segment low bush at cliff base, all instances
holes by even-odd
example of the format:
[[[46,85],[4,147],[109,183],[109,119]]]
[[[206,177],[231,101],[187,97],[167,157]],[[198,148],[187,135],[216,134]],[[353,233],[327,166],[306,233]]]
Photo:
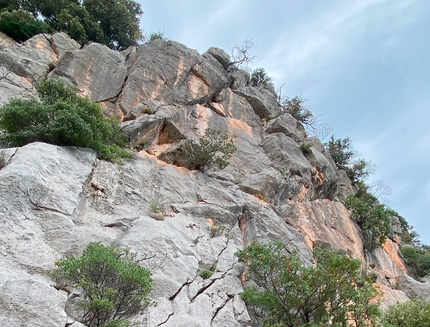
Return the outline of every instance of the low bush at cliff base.
[[[316,248],[314,252],[315,265],[308,267],[303,265],[297,253],[287,254],[282,244],[278,243],[263,244],[253,243],[244,250],[237,253],[239,260],[247,265],[247,277],[251,282],[251,286],[246,287],[242,297],[248,305],[255,309],[256,319],[265,326],[302,327],[310,327],[335,326],[339,327],[378,326],[380,314],[376,297],[377,290],[373,285],[374,276],[363,275],[361,268],[361,262],[336,253],[332,251]]]
[[[383,327],[426,327],[430,326],[430,303],[426,301],[422,300],[414,300],[403,303],[399,303],[390,307],[385,313],[383,319]]]
[[[39,141],[62,146],[75,146],[86,147],[96,150],[100,159],[115,160],[126,157],[130,157],[131,153],[124,149],[128,137],[121,131],[117,120],[113,118],[107,118],[104,114],[100,105],[91,101],[89,98],[78,96],[75,89],[66,85],[59,81],[49,79],[42,82],[36,86],[40,99],[25,100],[21,99],[14,99],[0,108],[0,127],[4,132],[5,141],[11,146],[22,146],[32,142]]]
[[[100,243],[90,243],[80,258],[66,257],[56,262],[58,268],[51,273],[51,277],[60,285],[68,285],[82,289],[83,293],[78,306],[82,311],[81,321],[89,327],[125,327],[130,325],[125,318],[143,311],[149,306],[154,304],[147,295],[152,289],[153,281],[149,271],[138,264],[135,256],[128,251],[114,246],[106,246]]]

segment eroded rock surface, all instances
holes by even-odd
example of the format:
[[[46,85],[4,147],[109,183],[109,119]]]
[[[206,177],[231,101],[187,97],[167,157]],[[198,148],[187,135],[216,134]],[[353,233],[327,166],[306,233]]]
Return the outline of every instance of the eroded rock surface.
[[[134,159],[128,159],[121,165],[98,160],[92,150],[35,143],[16,149],[6,149],[8,164],[0,170],[0,253],[2,265],[0,272],[0,326],[64,326],[71,323],[80,326],[76,312],[71,309],[71,297],[78,295],[55,289],[48,275],[56,260],[66,255],[80,255],[89,242],[97,241],[129,248],[152,273],[155,283],[151,295],[159,305],[131,318],[132,323],[141,326],[228,326],[243,327],[252,325],[252,315],[240,297],[245,267],[238,263],[234,254],[252,242],[283,241],[288,251],[297,250],[305,264],[312,264],[312,249],[316,246],[327,247],[361,260],[368,271],[377,273],[379,286],[385,293],[384,305],[408,299],[403,289],[411,296],[419,296],[427,292],[428,284],[418,284],[405,275],[406,269],[399,253],[398,228],[383,247],[368,252],[364,248],[363,235],[341,201],[356,191],[343,171],[339,171],[319,140],[307,137],[303,126],[290,115],[282,112],[272,91],[249,86],[249,74],[229,66],[229,57],[224,51],[212,47],[203,55],[174,41],[156,40],[120,53],[97,44],[91,44],[81,49],[63,34],[39,35],[21,45],[2,41],[0,58],[6,58],[0,85],[0,104],[14,97],[27,98],[35,96],[34,83],[48,76],[65,80],[77,86],[83,94],[103,104],[106,112],[122,119],[122,129],[129,134],[136,151]],[[178,144],[186,139],[203,137],[207,128],[221,130],[238,147],[225,170],[208,167],[202,172],[175,166]],[[200,275],[202,269],[212,269],[214,274],[205,280]],[[152,201],[159,201],[158,212],[151,212]],[[305,153],[300,147],[310,143],[312,152]]]

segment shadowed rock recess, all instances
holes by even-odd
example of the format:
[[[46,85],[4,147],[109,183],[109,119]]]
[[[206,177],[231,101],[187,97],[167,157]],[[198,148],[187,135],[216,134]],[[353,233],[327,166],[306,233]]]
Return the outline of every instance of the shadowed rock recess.
[[[344,172],[339,172],[319,139],[307,137],[301,124],[279,107],[276,95],[265,89],[248,86],[249,73],[228,66],[229,57],[222,49],[212,48],[203,55],[174,41],[156,40],[118,53],[94,42],[80,49],[78,44],[62,33],[51,35],[39,35],[19,45],[0,34],[0,105],[15,97],[28,98],[36,95],[34,84],[47,77],[59,79],[77,87],[80,93],[102,104],[107,115],[120,117],[124,131],[130,135],[133,144],[142,144],[141,151],[121,165],[98,160],[92,150],[35,143],[18,148],[4,150],[9,163],[0,170],[0,326],[83,326],[70,308],[70,301],[79,294],[76,289],[57,290],[48,275],[56,260],[66,255],[80,255],[89,242],[97,241],[129,248],[141,259],[140,264],[151,270],[154,280],[152,295],[158,305],[129,319],[133,326],[220,326],[253,326],[252,316],[241,298],[244,268],[233,254],[252,242],[283,241],[289,250],[297,250],[304,262],[311,263],[312,247],[319,246],[335,249],[362,261],[364,266],[378,275],[377,281],[384,293],[383,307],[407,299],[407,294],[395,285],[401,285],[411,294],[429,294],[427,284],[417,283],[409,277],[399,251],[399,235],[395,233],[383,246],[370,253],[364,250],[362,233],[339,199],[353,191]],[[208,127],[227,134],[238,148],[225,170],[192,171],[175,166],[178,144],[185,139],[202,137]],[[216,266],[214,274],[207,279],[200,278],[200,271]],[[312,153],[304,154],[299,147],[304,143],[312,144]],[[151,204],[157,200],[161,214],[151,215]]]

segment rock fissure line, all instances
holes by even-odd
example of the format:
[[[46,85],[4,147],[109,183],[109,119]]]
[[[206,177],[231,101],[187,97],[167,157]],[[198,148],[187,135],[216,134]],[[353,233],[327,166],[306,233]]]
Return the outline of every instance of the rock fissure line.
[[[167,323],[170,318],[174,315],[174,312],[173,312],[171,313],[170,313],[168,317],[162,322],[157,325],[157,327],[158,327]]]
[[[190,303],[192,302],[201,294],[211,286],[218,280],[223,279],[227,274],[229,272],[234,268],[232,267],[227,270],[219,277],[212,279],[211,282],[199,289],[194,296],[190,299]]]
[[[185,286],[190,285],[193,281],[194,283],[195,278],[194,278],[191,280],[188,278],[186,282],[182,284],[182,286],[178,289],[176,293],[175,293],[167,299],[169,299],[169,301],[173,301],[176,297],[182,290]]]
[[[233,296],[228,294],[228,299],[224,301],[225,302],[218,307],[216,309],[211,319],[211,324],[212,324],[214,320],[217,316],[220,311],[227,305],[227,303],[233,299]]]

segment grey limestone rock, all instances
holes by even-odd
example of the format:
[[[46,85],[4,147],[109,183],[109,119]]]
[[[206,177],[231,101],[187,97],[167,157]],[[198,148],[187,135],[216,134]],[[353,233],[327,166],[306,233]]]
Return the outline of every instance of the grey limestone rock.
[[[135,52],[131,52],[127,57],[128,77],[118,103],[122,111],[127,114],[138,104],[150,99],[156,100],[163,104],[188,104],[204,103],[211,100],[214,95],[230,84],[230,79],[223,67],[214,57],[210,56],[205,57],[179,43],[172,41],[156,40],[138,47]]]
[[[44,34],[40,34],[33,37],[22,44],[18,44],[4,48],[0,52],[0,61],[4,67],[13,72],[17,75],[29,79],[32,83],[37,82],[46,77],[50,70],[53,69],[57,60],[57,55],[51,45],[50,40],[50,36]]]
[[[261,118],[267,118],[276,116],[281,114],[281,109],[276,99],[276,96],[266,89],[262,88],[247,86],[249,87],[241,87],[233,91],[246,98],[253,108],[256,114]]]
[[[71,51],[67,51],[60,59],[55,69],[50,73],[49,77],[61,79],[73,85],[76,85],[82,94],[88,96],[92,100],[96,102],[106,101],[117,97],[121,91],[126,75],[125,58],[118,52],[110,49],[103,45],[95,43],[91,43],[82,49]]]
[[[227,69],[230,62],[230,55],[228,54],[223,50],[219,48],[215,47],[210,47],[203,56],[208,55],[210,55],[220,62],[224,69]]]

